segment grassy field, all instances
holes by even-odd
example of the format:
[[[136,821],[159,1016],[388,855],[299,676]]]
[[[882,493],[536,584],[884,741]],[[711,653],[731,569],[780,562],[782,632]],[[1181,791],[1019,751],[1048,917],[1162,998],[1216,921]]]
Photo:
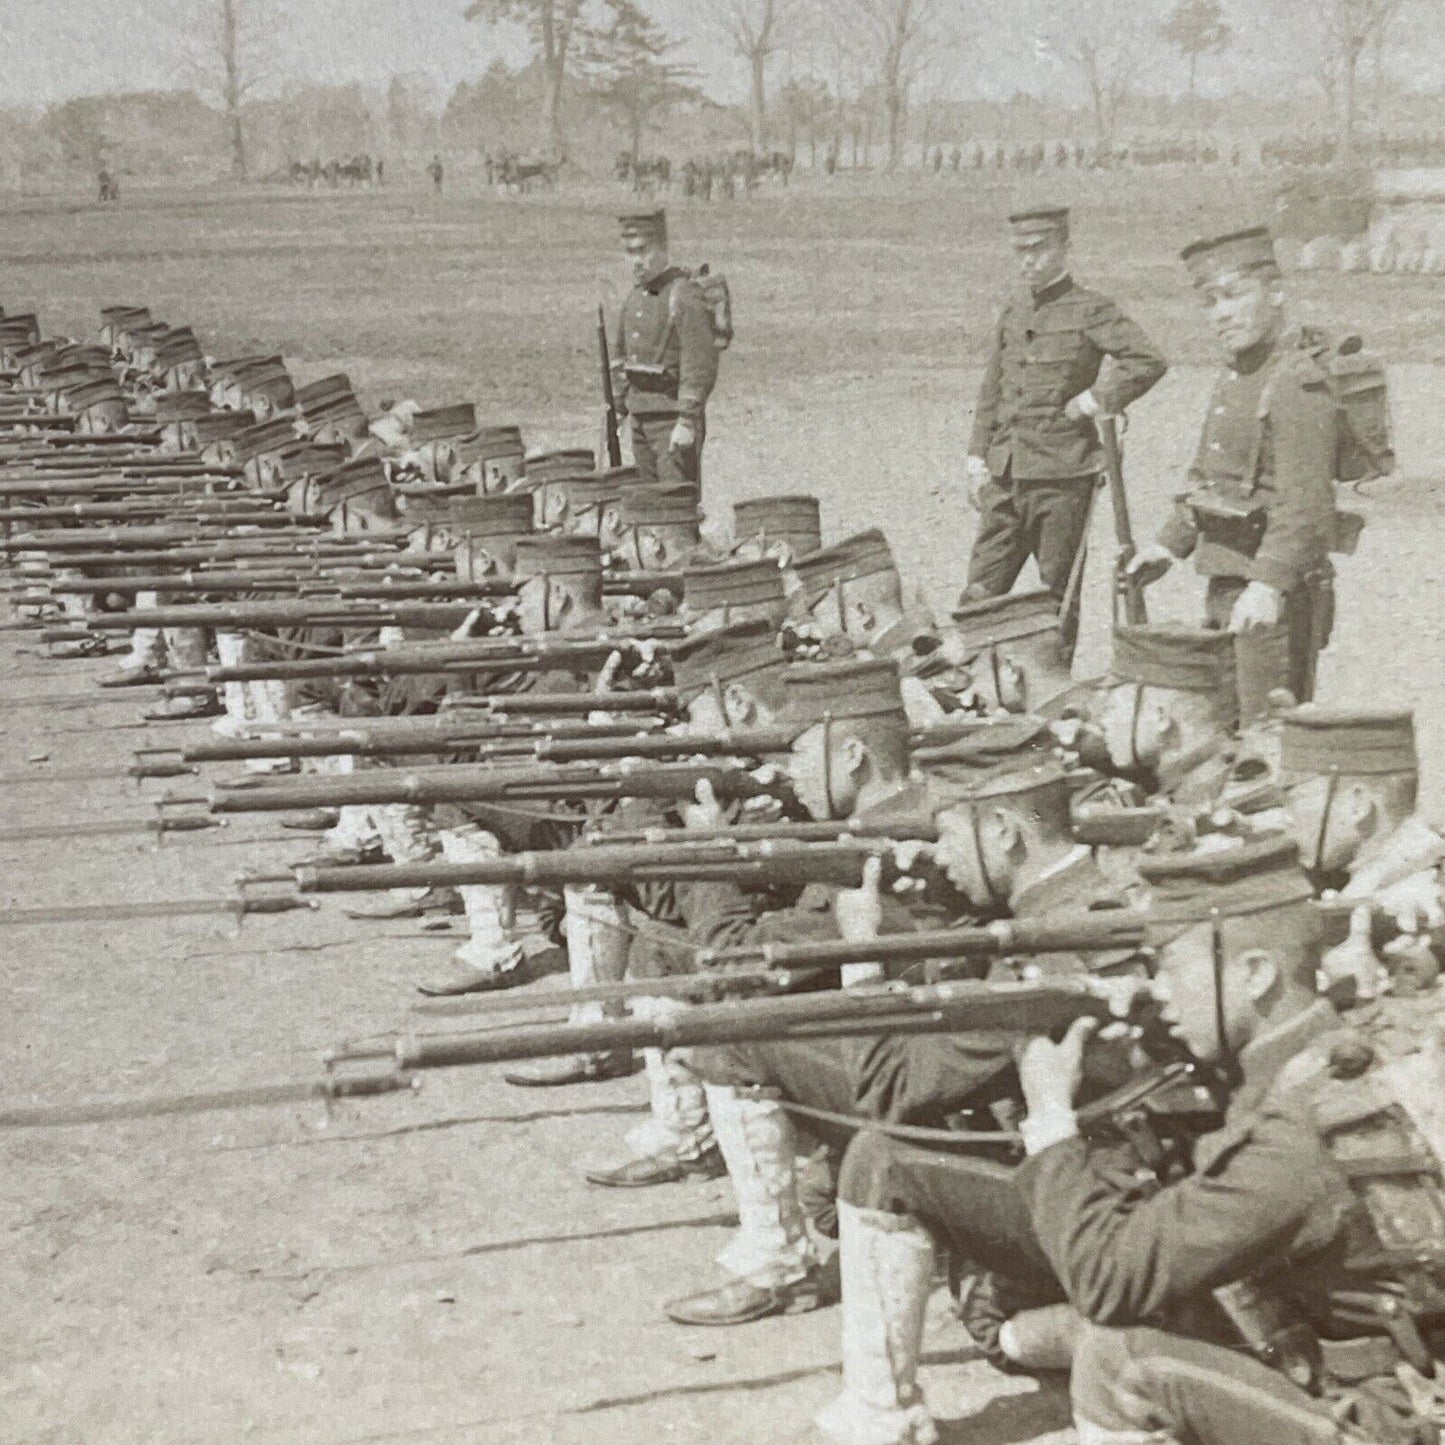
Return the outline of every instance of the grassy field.
[[[481,1069],[434,1078],[422,1095],[321,1111],[284,1109],[0,1136],[0,1290],[16,1304],[0,1324],[0,1440],[14,1445],[371,1442],[765,1445],[796,1441],[833,1386],[838,1322],[831,1312],[694,1338],[663,1322],[656,1303],[705,1280],[731,1204],[721,1184],[608,1196],[579,1182],[577,1160],[612,1153],[644,1101],[640,1080],[525,1099]],[[102,303],[143,301],[164,319],[193,324],[216,352],[284,351],[303,380],[345,368],[369,399],[474,400],[487,421],[518,421],[531,444],[591,441],[597,428],[593,307],[618,274],[613,216],[623,196],[602,190],[515,201],[488,196],[132,193],[116,211],[22,199],[0,214],[0,306],[38,308],[49,328],[93,333]],[[710,507],[747,493],[815,490],[831,535],[884,525],[908,576],[938,602],[957,589],[973,526],[956,485],[982,351],[1009,268],[1002,216],[1031,193],[990,180],[917,178],[767,192],[749,205],[671,208],[677,255],[725,270],[735,287],[739,331],[712,413],[706,475]],[[213,1087],[309,1075],[326,1044],[398,1026],[417,975],[435,968],[447,944],[344,921],[332,911],[253,923],[238,940],[201,920],[0,931],[7,994],[0,1032],[0,1106]],[[1402,475],[1361,502],[1371,521],[1359,554],[1341,565],[1342,620],[1322,675],[1328,700],[1416,705],[1425,742],[1427,801],[1439,813],[1445,630],[1439,598],[1445,291],[1437,278],[1301,278],[1301,315],[1362,333],[1393,362]],[[1269,202],[1254,181],[1149,175],[1062,179],[1055,192],[1075,204],[1079,275],[1114,293],[1164,345],[1176,367],[1131,419],[1128,464],[1141,535],[1158,522],[1187,462],[1204,403],[1213,353],[1175,256],[1192,234],[1261,216]],[[0,849],[6,905],[220,893],[241,869],[274,869],[299,851],[248,826],[156,849],[122,841]],[[1065,1439],[1059,1394],[996,1376],[971,1357],[935,1298],[924,1379],[950,1445]],[[118,764],[157,731],[67,731],[130,716],[86,701],[68,709],[17,708],[0,716],[0,771]],[[125,784],[37,782],[5,791],[5,824],[136,813]],[[92,692],[101,664],[49,664],[20,653],[5,642],[6,693]],[[1083,665],[1107,658],[1107,522],[1100,518],[1086,599]],[[1193,615],[1198,587],[1183,574],[1158,595],[1159,614]]]

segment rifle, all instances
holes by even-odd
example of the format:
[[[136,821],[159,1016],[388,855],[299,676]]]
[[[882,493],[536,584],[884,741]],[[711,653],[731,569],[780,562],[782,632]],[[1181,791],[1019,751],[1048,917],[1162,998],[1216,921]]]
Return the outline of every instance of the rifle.
[[[1122,457],[1116,421],[1112,416],[1101,416],[1096,423],[1104,457],[1106,477],[1113,510],[1117,548],[1115,566],[1115,606],[1116,618],[1121,605],[1126,622],[1131,625],[1147,625],[1148,618],[1144,592],[1138,578],[1129,574],[1128,568],[1136,552],[1122,467]]]
[[[821,883],[843,888],[861,887],[865,860],[874,855],[890,853],[893,840],[852,838],[822,844],[773,840],[747,844],[727,840],[612,846],[606,844],[514,854],[476,862],[309,867],[294,870],[299,891],[304,894],[486,885],[549,886],[588,884],[615,886],[628,883],[725,882],[751,888]],[[884,877],[885,886],[898,876],[896,869]]]
[[[534,671],[552,668],[591,670],[603,666],[614,651],[646,642],[664,642],[677,639],[677,630],[664,628],[651,634],[602,636],[595,638],[532,637],[496,638],[428,644],[412,644],[327,657],[257,662],[234,666],[212,666],[205,668],[205,680],[214,684],[257,681],[465,674],[482,671]]]
[[[321,519],[291,516],[285,525],[263,530],[251,526],[223,527],[212,525],[191,530],[170,526],[69,529],[41,534],[23,534],[0,540],[0,555],[38,551],[50,553],[73,552],[107,546],[119,551],[147,548],[165,548],[175,544],[195,545],[243,540],[258,541],[305,539],[325,530],[330,525]]]
[[[603,305],[599,303],[597,330],[602,387],[605,406],[604,419],[608,465],[614,468],[623,464],[620,434],[620,420],[616,402],[612,373],[605,310]]]
[[[278,627],[335,627],[374,628],[383,626],[452,629],[467,619],[475,609],[465,604],[420,604],[353,603],[344,607],[320,598],[309,599],[281,596],[258,601],[239,600],[229,604],[187,604],[149,609],[133,609],[116,613],[93,613],[73,621],[87,633],[132,631],[140,627],[171,628],[212,628],[225,631]],[[41,633],[41,641],[71,641],[70,630],[62,630],[55,635]]]
[[[393,1041],[344,1046],[328,1056],[327,1064],[359,1065],[368,1060],[389,1059],[398,1071],[398,1087],[405,1086],[407,1070],[470,1066],[576,1053],[652,1048],[663,1050],[746,1042],[959,1032],[1060,1033],[1080,1017],[1109,1018],[1108,1000],[1084,978],[1066,978],[1043,983],[957,981],[909,987],[872,986],[703,1005],[659,1018],[629,1018],[582,1024],[524,1025],[508,1029],[398,1037]]]
[[[581,1003],[624,1003],[639,997],[666,997],[707,1001],[737,994],[791,992],[801,983],[823,973],[836,972],[847,962],[911,963],[949,961],[971,967],[987,961],[1058,949],[1061,940],[1070,952],[1114,952],[1139,946],[1144,934],[1139,915],[1129,912],[1102,925],[1096,913],[1063,913],[1038,919],[1007,921],[979,928],[962,928],[925,934],[882,935],[864,945],[844,945],[832,956],[786,966],[706,968],[694,974],[653,979],[634,979],[577,989],[555,988],[522,996],[436,1000],[412,1006],[414,1012],[436,1016],[467,1016],[568,1007]],[[946,973],[934,982],[947,982]]]
[[[765,785],[744,769],[713,763],[638,766],[585,765],[518,768],[456,765],[414,770],[381,769],[349,776],[301,779],[235,791],[214,790],[204,799],[169,799],[170,804],[205,802],[214,814],[282,811],[353,804],[511,803],[649,798],[670,801],[693,799],[699,781],[709,781],[721,801],[734,801],[759,796],[775,796],[786,786],[781,778]]]
[[[128,1100],[100,1100],[74,1105],[18,1107],[0,1112],[0,1127],[43,1127],[137,1119],[315,1099],[363,1098],[416,1089],[418,1083],[411,1071],[470,1066],[593,1051],[644,1048],[670,1049],[741,1042],[954,1032],[1062,1033],[1079,1017],[1109,1018],[1108,1001],[1084,979],[1062,979],[1045,983],[955,981],[914,987],[878,986],[706,1004],[656,1019],[631,1018],[591,1024],[523,1025],[505,1029],[406,1036],[343,1045],[325,1056],[323,1077],[235,1089]],[[1131,1095],[1181,1081],[1182,1066],[1174,1065],[1129,1088]]]

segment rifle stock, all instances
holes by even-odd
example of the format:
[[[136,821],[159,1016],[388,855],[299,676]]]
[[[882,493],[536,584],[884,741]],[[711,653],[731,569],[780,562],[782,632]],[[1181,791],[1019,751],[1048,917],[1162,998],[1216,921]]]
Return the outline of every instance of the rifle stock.
[[[1110,416],[1101,416],[1096,423],[1105,461],[1105,472],[1112,505],[1117,546],[1115,568],[1116,609],[1121,606],[1126,621],[1131,625],[1145,625],[1148,620],[1144,591],[1138,578],[1130,575],[1128,569],[1136,551],[1122,467],[1122,457],[1116,420]]]

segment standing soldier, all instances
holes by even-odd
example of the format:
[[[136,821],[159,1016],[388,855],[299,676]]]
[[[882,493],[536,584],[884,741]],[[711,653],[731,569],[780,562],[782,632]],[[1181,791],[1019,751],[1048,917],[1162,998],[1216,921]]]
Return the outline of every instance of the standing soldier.
[[[1087,528],[1091,501],[1103,464],[1094,418],[1119,413],[1154,386],[1168,368],[1163,354],[1111,299],[1077,284],[1069,274],[1069,222],[1067,208],[1048,208],[1014,213],[1009,219],[1023,290],[1003,306],[980,394],[966,468],[970,502],[982,513],[969,565],[965,603],[1008,593],[1030,555],[1036,559],[1043,585],[1062,602]],[[1075,617],[1061,620],[1071,636]]]
[[[665,210],[621,216],[621,227],[634,285],[622,308],[616,353],[619,376],[617,388],[618,408],[630,417],[634,459],[643,481],[700,486],[701,457],[706,431],[705,408],[717,377],[718,355],[711,316],[699,288],[684,271],[670,264]]]
[[[1306,339],[1288,331],[1283,283],[1269,231],[1258,227],[1191,244],[1182,254],[1228,359],[1214,389],[1199,447],[1189,473],[1192,490],[1183,497],[1156,543],[1139,551],[1129,568],[1147,584],[1161,577],[1175,559],[1194,555],[1197,570],[1208,579],[1205,600],[1206,624],[1238,634],[1244,655],[1259,654],[1248,666],[1270,672],[1302,702],[1312,698],[1318,651],[1327,640],[1333,612],[1333,575],[1328,556],[1336,524],[1334,486],[1339,446],[1338,410],[1325,375]],[[1288,673],[1280,666],[1287,646]]]
[[[444,179],[444,168],[438,153],[433,158],[428,168],[428,173],[432,181],[435,193],[442,194]]]

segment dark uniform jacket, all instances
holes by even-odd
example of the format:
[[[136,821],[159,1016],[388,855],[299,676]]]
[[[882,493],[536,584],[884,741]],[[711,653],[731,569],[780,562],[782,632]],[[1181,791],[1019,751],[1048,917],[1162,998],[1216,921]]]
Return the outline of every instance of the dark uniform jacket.
[[[1097,475],[1104,465],[1095,429],[1089,418],[1068,419],[1063,409],[1070,400],[1091,388],[1104,412],[1118,413],[1153,387],[1166,372],[1168,362],[1142,330],[1112,300],[1065,277],[1038,294],[1010,297],[1001,311],[976,410],[969,454],[985,457],[994,476],[1001,477],[1009,469],[1016,480],[1063,480]]]
[[[616,348],[622,374],[618,405],[635,418],[659,420],[683,416],[700,421],[717,377],[718,359],[711,318],[698,287],[679,268],[669,268],[647,283],[633,288],[623,305]]]
[[[1260,581],[1286,592],[1327,561],[1335,524],[1334,480],[1338,447],[1338,412],[1319,368],[1292,340],[1240,356],[1216,380],[1198,450],[1188,476],[1195,490],[1181,498],[1159,540],[1180,558],[1193,554],[1200,574]]]
[[[1246,1278],[1266,1282],[1276,1274],[1298,1304],[1314,1283],[1318,1298],[1315,1317],[1328,1319],[1327,1292],[1370,1251],[1370,1233],[1358,1200],[1301,1108],[1289,1098],[1315,1043],[1342,1028],[1340,1017],[1323,1001],[1242,1050],[1243,1082],[1230,1104],[1224,1128],[1199,1143],[1192,1175],[1144,1197],[1124,1177],[1095,1167],[1096,1148],[1078,1137],[1054,1144],[1021,1165],[1017,1177],[1028,1203],[1036,1234],[1076,1309],[1094,1323],[1115,1326],[1155,1323],[1194,1310],[1214,1287]]]

